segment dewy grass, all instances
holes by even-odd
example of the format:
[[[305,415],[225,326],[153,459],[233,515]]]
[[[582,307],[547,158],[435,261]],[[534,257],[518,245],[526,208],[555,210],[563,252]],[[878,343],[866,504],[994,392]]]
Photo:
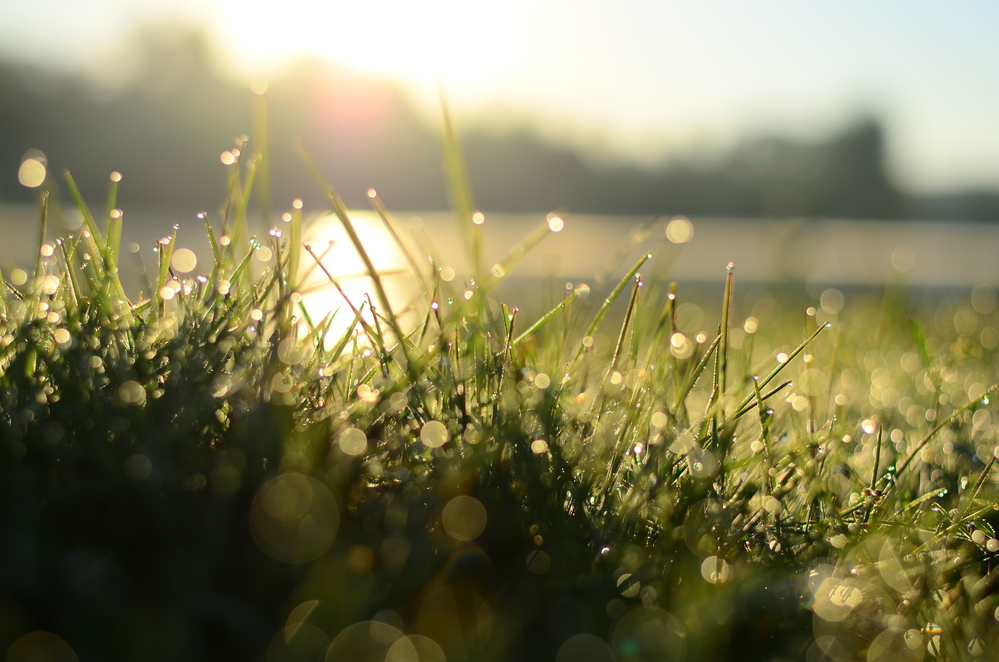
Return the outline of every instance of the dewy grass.
[[[861,297],[808,308],[761,293],[741,314],[730,276],[716,334],[685,319],[683,286],[635,282],[644,255],[598,307],[580,286],[535,323],[490,299],[489,280],[450,301],[434,264],[422,275],[414,328],[403,327],[375,279],[377,300],[353,301],[352,324],[341,338],[328,338],[331,319],[311,320],[301,305],[300,250],[324,269],[323,256],[301,245],[300,209],[289,234],[269,233],[270,269],[252,275],[246,217],[254,170],[265,166],[241,143],[219,227],[204,217],[214,260],[204,277],[186,277],[172,265],[175,237],[159,240],[155,286],[137,301],[127,299],[117,274],[121,214],[114,209],[114,177],[105,234],[68,177],[69,190],[87,223],[80,235],[42,244],[37,267],[26,283],[4,273],[0,323],[0,644],[12,659],[36,659],[46,649],[88,660],[145,659],[380,660],[859,660],[986,659],[997,647],[996,512],[994,369],[999,320],[994,310],[951,299],[929,312],[894,298],[894,318]],[[623,325],[613,329],[611,308],[628,283],[634,283]],[[471,195],[461,178],[451,185],[464,221]],[[336,213],[349,231],[349,213],[325,184]],[[480,228],[467,225],[472,251]]]

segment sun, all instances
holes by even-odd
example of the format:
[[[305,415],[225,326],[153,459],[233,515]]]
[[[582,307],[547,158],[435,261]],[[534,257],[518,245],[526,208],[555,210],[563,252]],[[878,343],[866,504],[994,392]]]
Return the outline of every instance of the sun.
[[[242,61],[237,66],[273,69],[292,58],[305,54],[320,56],[360,70],[414,85],[443,83],[448,86],[472,87],[502,70],[517,57],[518,22],[514,5],[448,0],[424,0],[417,2],[398,0],[377,0],[362,2],[324,2],[312,0],[286,0],[280,3],[219,1],[215,22],[226,41]]]

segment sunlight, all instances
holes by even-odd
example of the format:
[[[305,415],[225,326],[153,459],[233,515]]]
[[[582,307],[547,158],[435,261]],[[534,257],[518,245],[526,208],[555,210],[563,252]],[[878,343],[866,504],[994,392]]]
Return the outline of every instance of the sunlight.
[[[334,317],[325,341],[327,347],[334,346],[355,319],[353,309],[362,310],[363,319],[370,324],[373,320],[370,310],[371,303],[382,314],[375,289],[362,261],[337,217],[330,215],[314,221],[305,232],[305,239],[336,283],[331,282],[330,278],[307,253],[302,255],[302,268],[305,278],[302,284],[303,303],[313,321],[318,324],[327,315],[334,311]],[[394,312],[403,324],[410,323],[411,312],[407,308],[419,290],[402,253],[389,232],[374,212],[351,212],[350,218],[359,237],[380,276]],[[370,345],[362,330],[357,342]]]
[[[459,82],[480,80],[509,61],[517,46],[514,12],[497,3],[468,3],[451,0],[431,0],[415,3],[398,0],[377,0],[370,2],[321,2],[314,0],[290,0],[279,5],[252,5],[225,0],[219,6],[220,22],[230,39],[256,66],[267,69],[304,52],[328,58],[360,70],[414,83]]]

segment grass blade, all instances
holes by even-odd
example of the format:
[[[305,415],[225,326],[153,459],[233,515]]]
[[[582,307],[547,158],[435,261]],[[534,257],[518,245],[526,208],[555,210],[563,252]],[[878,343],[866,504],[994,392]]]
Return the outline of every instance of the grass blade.
[[[451,120],[449,109],[442,93],[441,100],[443,127],[444,169],[448,185],[451,203],[458,220],[459,227],[464,237],[471,261],[476,281],[481,281],[482,268],[481,259],[481,231],[479,226],[472,221],[475,207],[472,191],[462,150]]]
[[[45,243],[48,223],[49,201],[49,191],[42,191],[40,198],[41,199],[40,208],[39,238],[38,247],[35,257],[35,264],[33,277],[33,281],[38,279],[41,276],[42,268],[43,247]]]
[[[652,253],[648,253],[641,257],[617,285],[604,301],[586,332],[585,336],[592,336],[600,324],[610,308],[616,300],[627,283],[631,281],[645,262],[652,257]],[[581,345],[573,362],[573,367],[579,361],[585,350],[585,346]]]
[[[518,345],[541,329],[566,308],[566,306],[580,296],[588,293],[588,287],[582,286],[576,288],[576,290],[522,333],[516,339],[512,341],[512,346]]]

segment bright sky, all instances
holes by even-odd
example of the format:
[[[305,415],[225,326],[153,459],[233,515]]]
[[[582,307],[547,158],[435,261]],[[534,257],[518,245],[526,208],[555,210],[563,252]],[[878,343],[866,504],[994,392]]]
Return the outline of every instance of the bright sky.
[[[132,26],[171,15],[206,24],[233,66],[244,75],[266,74],[303,51],[321,55],[400,82],[428,116],[436,118],[438,80],[465,126],[478,119],[533,124],[557,141],[600,147],[609,155],[646,161],[730,144],[741,136],[775,133],[800,137],[822,137],[860,113],[873,113],[888,120],[890,158],[895,177],[906,187],[935,191],[975,186],[999,189],[999,66],[999,2],[843,1],[838,2],[691,0],[682,3],[669,0],[508,0],[488,3],[469,0],[287,0],[264,2],[245,0],[0,0],[0,53],[71,68],[128,59],[122,47]]]

